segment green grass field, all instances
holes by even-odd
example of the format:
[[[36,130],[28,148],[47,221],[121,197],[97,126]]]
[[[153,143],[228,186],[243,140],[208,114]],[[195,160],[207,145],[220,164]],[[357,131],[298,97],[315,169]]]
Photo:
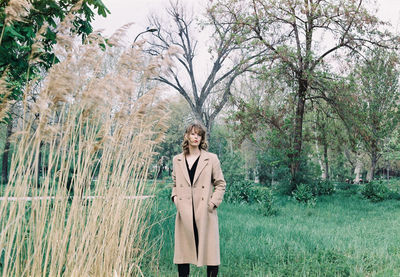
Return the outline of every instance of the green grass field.
[[[331,196],[318,197],[316,207],[308,207],[285,197],[278,198],[277,205],[279,211],[277,216],[264,217],[258,213],[256,206],[223,203],[219,208],[221,251],[221,259],[220,276],[353,276],[400,276],[400,201],[390,200],[378,203],[372,203],[363,199],[358,195],[339,191]],[[153,247],[149,254],[144,268],[145,276],[177,276],[176,267],[172,262],[173,258],[174,205],[165,196],[157,198],[152,218],[153,226],[151,237]],[[205,267],[200,268],[191,265],[191,276],[205,276]]]

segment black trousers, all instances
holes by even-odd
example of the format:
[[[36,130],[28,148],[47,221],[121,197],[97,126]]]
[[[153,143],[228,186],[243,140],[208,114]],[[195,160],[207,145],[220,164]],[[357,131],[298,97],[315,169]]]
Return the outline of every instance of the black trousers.
[[[188,264],[178,264],[178,269],[179,277],[185,277],[189,276],[190,270],[190,265]],[[218,273],[219,266],[207,266],[207,277],[217,277]]]

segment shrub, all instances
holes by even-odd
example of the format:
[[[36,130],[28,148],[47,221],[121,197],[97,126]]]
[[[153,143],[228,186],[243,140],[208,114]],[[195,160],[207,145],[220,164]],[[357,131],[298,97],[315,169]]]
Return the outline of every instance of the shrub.
[[[269,216],[276,215],[278,211],[275,204],[275,197],[274,193],[272,189],[268,187],[255,187],[255,189],[254,190],[258,192],[258,200],[257,198],[258,206],[258,210],[261,214],[265,216]]]
[[[244,180],[240,181],[237,181],[227,186],[227,189],[225,193],[224,200],[231,203],[245,203],[254,204],[258,205],[258,211],[262,214],[266,216],[273,215],[277,213],[277,209],[275,207],[275,197],[272,189],[268,187],[259,186],[248,180]]]
[[[292,193],[293,198],[297,201],[309,205],[313,205],[313,207],[316,203],[316,198],[317,196],[326,195],[330,195],[334,193],[335,192],[335,188],[334,184],[330,181],[329,180],[325,180],[317,179],[317,180],[308,184],[300,183]]]
[[[331,181],[327,180],[323,180],[319,179],[317,180],[311,184],[312,190],[314,196],[326,195],[330,195],[334,193],[335,192],[335,188],[334,184]]]
[[[358,185],[353,184],[345,182],[341,182],[336,185],[336,189],[339,190],[350,190],[355,189],[357,188],[358,190]]]
[[[301,184],[297,186],[297,187],[292,193],[293,198],[297,201],[308,205],[312,205],[314,206],[316,202],[316,199],[313,193],[312,187],[308,185],[305,184]]]
[[[361,194],[362,194],[364,198],[368,199],[373,202],[377,202],[385,200],[391,198],[391,191],[385,183],[381,180],[377,181],[373,181],[366,184],[361,188]]]
[[[346,183],[347,182],[342,182],[344,183],[338,183],[336,186],[336,190],[338,190],[342,191],[345,195],[351,195],[358,194],[359,192],[359,185]]]
[[[232,203],[234,203],[251,202],[252,201],[254,197],[252,194],[251,190],[252,182],[251,182],[247,180],[243,180],[241,181],[235,181],[228,185],[224,196],[225,201]]]

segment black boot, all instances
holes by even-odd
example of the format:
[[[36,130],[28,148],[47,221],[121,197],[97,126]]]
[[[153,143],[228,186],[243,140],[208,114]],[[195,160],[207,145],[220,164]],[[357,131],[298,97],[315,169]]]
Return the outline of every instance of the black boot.
[[[217,266],[207,266],[207,277],[217,277],[218,273],[218,271],[219,267]]]
[[[189,275],[190,269],[190,265],[188,264],[178,264],[178,271],[179,277],[188,277]]]

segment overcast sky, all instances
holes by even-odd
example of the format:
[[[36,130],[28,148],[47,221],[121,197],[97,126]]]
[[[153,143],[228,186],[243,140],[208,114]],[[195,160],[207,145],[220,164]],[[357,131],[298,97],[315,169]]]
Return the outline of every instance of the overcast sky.
[[[121,26],[128,23],[134,23],[130,29],[127,38],[129,42],[133,41],[137,34],[145,30],[149,27],[147,18],[151,13],[162,14],[169,5],[169,0],[102,0],[111,12],[106,18],[98,17],[97,16],[93,24],[94,29],[103,29],[106,36],[110,35]],[[379,10],[378,15],[380,19],[391,22],[393,26],[393,32],[398,33],[400,30],[400,0],[377,0]],[[201,83],[206,77],[206,73],[212,65],[206,61],[210,59],[206,47],[201,47],[201,43],[197,49],[197,54],[195,67],[196,72],[204,73],[204,76],[198,76]],[[203,7],[206,7],[210,0],[181,0],[188,8],[193,9],[195,15],[197,11],[200,16],[204,11]],[[203,33],[199,41],[205,41],[208,35]],[[149,38],[152,34],[144,33],[140,38]],[[200,68],[202,70],[196,70]]]
[[[104,29],[106,35],[112,34],[117,29],[125,24],[133,22],[134,24],[131,28],[130,34],[135,35],[146,29],[148,26],[147,21],[148,23],[147,17],[153,12],[157,14],[163,13],[163,12],[167,6],[168,8],[169,0],[101,0],[112,13],[105,18],[101,17],[97,17],[93,25],[95,29]],[[207,3],[203,0],[184,0],[181,2],[195,3],[202,2]]]
[[[117,29],[127,23],[132,22],[136,23],[132,27],[130,33],[134,36],[148,27],[147,21],[147,17],[151,12],[160,13],[168,6],[169,0],[102,0],[105,5],[107,6],[111,13],[107,18],[97,17],[94,23],[95,29],[104,29],[106,35],[112,33]],[[399,31],[400,17],[400,0],[377,0],[379,8],[378,16],[382,19],[391,22],[396,30],[392,31]],[[202,6],[206,6],[209,0],[183,0],[183,2],[193,6],[195,10],[200,8]]]

